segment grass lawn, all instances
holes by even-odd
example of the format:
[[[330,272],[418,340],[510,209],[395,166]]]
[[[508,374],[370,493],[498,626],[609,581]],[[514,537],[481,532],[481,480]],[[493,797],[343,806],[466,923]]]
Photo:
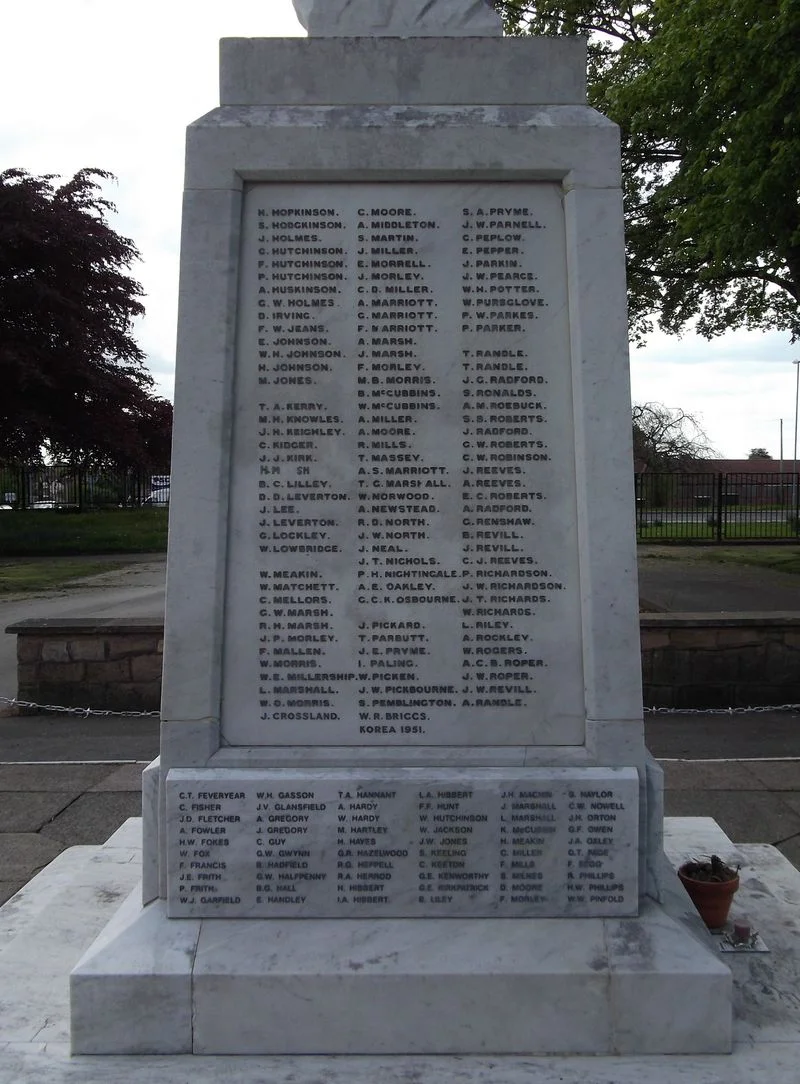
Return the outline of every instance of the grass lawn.
[[[167,541],[167,510],[163,508],[138,508],[68,514],[50,510],[22,511],[0,511],[0,558],[79,555],[149,553],[165,552]]]
[[[654,559],[682,561],[724,563],[765,568],[792,574],[800,574],[800,545],[776,545],[764,544],[732,545],[697,545],[680,544],[662,545],[648,544],[641,540],[643,548],[639,552],[640,560]]]
[[[704,549],[701,556],[703,560],[720,563],[740,564],[772,569],[787,573],[800,574],[800,547],[792,546],[759,546],[728,547],[722,546]]]
[[[640,542],[668,542],[715,541],[717,537],[716,527],[696,522],[666,522],[661,525],[642,524],[637,526],[637,537]],[[735,539],[768,541],[774,539],[798,540],[798,531],[794,526],[783,522],[764,522],[754,524],[729,522],[724,524],[723,541]]]
[[[124,561],[104,561],[67,557],[47,559],[37,558],[32,559],[0,560],[0,597],[10,594],[39,591],[61,587],[69,587],[72,581],[100,573],[107,572],[124,566]]]

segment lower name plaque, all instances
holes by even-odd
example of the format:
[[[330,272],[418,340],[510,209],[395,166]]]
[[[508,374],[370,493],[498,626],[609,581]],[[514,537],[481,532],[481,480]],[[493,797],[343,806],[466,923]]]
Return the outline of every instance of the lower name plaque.
[[[534,768],[511,771],[503,769],[299,770],[173,769],[167,775],[168,871],[168,912],[171,917],[237,918],[246,917],[586,917],[634,915],[638,907],[638,774],[634,768]]]

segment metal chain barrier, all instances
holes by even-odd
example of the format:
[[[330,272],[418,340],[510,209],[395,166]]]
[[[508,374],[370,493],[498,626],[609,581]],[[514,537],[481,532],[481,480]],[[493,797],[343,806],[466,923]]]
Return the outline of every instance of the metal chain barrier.
[[[800,703],[779,705],[719,708],[693,708],[643,707],[644,715],[739,715],[778,712],[800,712]],[[50,712],[88,717],[92,716],[142,718],[160,718],[160,711],[118,711],[71,707],[56,705],[41,705],[36,703],[0,696],[0,702],[11,706],[37,710],[43,712]]]
[[[71,707],[56,705],[41,705],[36,703],[0,696],[0,702],[11,706],[37,710],[43,712],[49,712],[86,717],[92,716],[111,717],[148,718],[160,718],[160,711],[118,711]]]
[[[800,704],[785,704],[781,705],[742,707],[716,708],[708,708],[704,709],[692,708],[644,707],[644,714],[650,714],[669,715],[673,714],[688,715],[736,715],[781,712],[795,712],[800,711]]]

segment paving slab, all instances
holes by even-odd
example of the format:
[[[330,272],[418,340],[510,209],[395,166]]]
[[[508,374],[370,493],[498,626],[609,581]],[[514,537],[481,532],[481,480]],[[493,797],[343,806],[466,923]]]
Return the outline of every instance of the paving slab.
[[[782,798],[767,792],[696,790],[666,790],[665,795],[665,811],[668,816],[688,816],[697,815],[699,811],[724,825],[726,834],[738,843],[767,842],[773,844],[800,833],[800,807],[796,810],[788,805]]]
[[[80,792],[20,792],[0,792],[0,824],[3,832],[22,833],[37,832],[46,824],[63,811],[78,797]]]
[[[57,856],[64,846],[60,842],[37,833],[0,833],[0,869],[4,880],[13,882],[27,881],[39,870]]]
[[[800,760],[773,761],[765,760],[757,760],[748,762],[748,768],[753,777],[763,782],[766,788],[774,792],[800,792]]]
[[[115,771],[117,766],[112,764],[51,764],[0,764],[0,792],[57,792],[74,791],[76,795],[111,775]]]
[[[747,791],[769,789],[748,764],[737,762],[695,761],[681,760],[661,763],[665,776],[665,788],[671,790],[718,790],[729,791],[740,790]],[[798,782],[800,782],[800,765],[796,771]]]
[[[144,1081],[153,1084],[257,1084],[644,1084],[766,1084],[797,1084],[797,1044],[773,1044],[768,1050],[738,1051],[735,1070],[724,1057],[704,1059],[695,1057],[643,1058],[617,1057],[593,1059],[589,1066],[584,1059],[509,1057],[496,1058],[342,1057],[175,1057],[171,1058],[139,1057],[70,1057],[65,1044],[48,1043],[45,1048],[27,1052],[34,1044],[8,1043],[4,1060],[11,1084],[121,1084]]]
[[[40,834],[65,846],[76,844],[98,844],[104,842],[109,836],[124,820],[141,814],[141,795],[134,792],[85,793],[51,822],[43,827]]]
[[[749,712],[737,714],[682,713],[650,714],[645,715],[646,746],[656,758],[727,759],[800,757],[800,713],[773,710],[765,712]]]
[[[9,900],[13,896],[23,887],[24,882],[20,881],[13,882],[0,881],[0,904],[2,904]]]
[[[0,762],[21,761],[150,761],[159,754],[159,719],[152,717],[106,716],[95,717],[39,715],[0,718]]]
[[[776,844],[777,847],[780,851],[796,868],[800,869],[800,833]]]
[[[800,815],[800,794],[788,791],[782,791],[775,797],[781,801],[789,808]]]
[[[139,762],[123,765],[89,788],[89,793],[109,791],[131,791],[141,793],[142,785],[142,773],[148,762]]]

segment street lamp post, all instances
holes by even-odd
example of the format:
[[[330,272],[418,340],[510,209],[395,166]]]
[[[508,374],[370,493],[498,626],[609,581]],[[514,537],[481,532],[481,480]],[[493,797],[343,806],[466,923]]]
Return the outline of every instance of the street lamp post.
[[[792,456],[791,493],[791,500],[792,514],[797,516],[797,438],[798,406],[800,406],[800,358],[797,358],[790,363],[795,367],[795,451]]]

